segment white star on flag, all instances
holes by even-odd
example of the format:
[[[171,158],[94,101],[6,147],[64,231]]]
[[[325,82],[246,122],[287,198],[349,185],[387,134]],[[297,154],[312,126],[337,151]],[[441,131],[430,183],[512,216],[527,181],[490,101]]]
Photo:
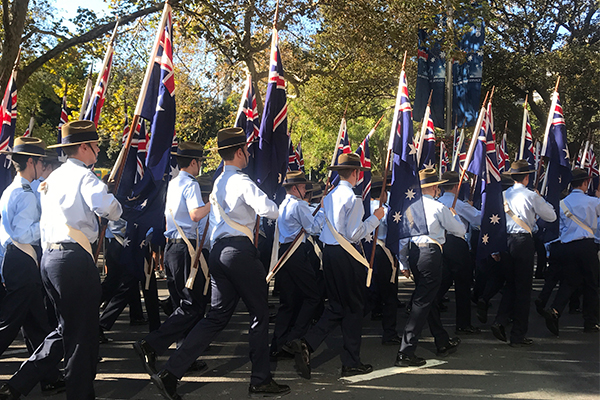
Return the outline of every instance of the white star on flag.
[[[171,179],[175,178],[179,173],[179,169],[178,166],[175,166],[175,167],[171,165],[170,171]]]
[[[272,226],[273,224],[273,220],[271,219],[267,219],[267,224],[268,226]]]
[[[404,194],[406,194],[406,198],[410,200],[411,200],[415,197],[416,193],[411,189],[410,189]]]
[[[58,156],[58,161],[62,163],[65,163],[67,161],[68,157],[64,152],[61,152],[61,155]]]
[[[371,243],[373,239],[373,235],[370,233],[365,237],[365,241],[369,243]]]
[[[131,240],[129,238],[125,237],[123,241],[123,247],[128,247],[129,243],[130,245]]]
[[[402,215],[401,216],[400,212],[395,212],[393,216],[393,219],[395,223],[399,223],[401,219]]]
[[[490,218],[490,223],[493,224],[498,224],[500,221],[499,215],[497,214],[492,214],[492,216]]]
[[[488,244],[489,240],[489,236],[488,234],[484,234],[482,237],[482,240],[483,244]]]
[[[410,143],[408,144],[410,149],[409,155],[417,154],[417,147],[414,143],[410,144]]]
[[[429,169],[435,168],[435,166],[432,161],[431,159],[427,164],[424,164],[425,169],[426,168],[430,168]]]
[[[140,244],[140,249],[141,249],[146,245],[146,241],[144,238]]]
[[[568,148],[565,147],[563,150],[565,153],[565,159],[569,159],[569,155]]]

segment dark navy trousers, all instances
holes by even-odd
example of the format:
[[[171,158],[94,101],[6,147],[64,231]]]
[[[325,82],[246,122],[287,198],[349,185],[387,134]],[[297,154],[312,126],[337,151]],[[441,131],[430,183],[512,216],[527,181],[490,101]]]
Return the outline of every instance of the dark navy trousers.
[[[178,349],[169,359],[165,368],[180,379],[195,359],[201,355],[216,336],[225,328],[234,312],[241,297],[249,312],[250,321],[249,338],[249,354],[252,364],[251,385],[260,385],[270,382],[271,378],[269,354],[269,340],[268,336],[269,318],[266,277],[266,272],[258,257],[258,251],[247,237],[228,237],[217,241],[210,252],[209,265],[211,276],[211,307],[206,316],[194,326]]]
[[[50,249],[44,252],[41,262],[41,273],[44,286],[56,310],[59,324],[56,330],[50,333],[29,359],[22,364],[18,372],[10,379],[9,384],[21,393],[25,395],[64,358],[65,377],[67,385],[66,396],[68,400],[82,400],[95,399],[94,382],[99,349],[98,334],[99,318],[98,311],[101,295],[100,277],[91,255],[76,243],[64,243],[61,249]]]
[[[396,270],[395,274],[392,278],[393,266],[382,247],[378,244],[376,247],[374,260],[372,282],[369,291],[369,304],[366,313],[371,312],[378,306],[381,305],[383,334],[382,341],[385,342],[398,337],[397,326],[397,317],[398,301],[397,297],[398,291],[398,271]]]
[[[184,338],[193,327],[203,318],[206,306],[206,302],[203,292],[205,284],[205,280],[202,270],[198,270],[192,290],[185,287],[191,268],[192,261],[185,243],[167,243],[165,250],[165,266],[173,278],[173,287],[180,301],[176,309],[159,328],[146,336],[145,341],[160,355],[164,354],[172,344]]]
[[[11,244],[8,244],[4,259],[3,268],[3,275],[6,294],[0,303],[0,354],[4,353],[13,341],[21,328],[30,356],[52,330],[49,323],[44,303],[44,290],[38,266],[32,258]],[[57,367],[49,370],[47,375],[40,378],[43,384],[53,383],[59,378],[60,374]]]
[[[443,247],[442,283],[438,295],[438,301],[441,301],[453,283],[455,287],[456,319],[456,328],[465,328],[471,326],[471,306],[470,302],[471,288],[473,281],[473,265],[467,242],[462,238],[447,233],[445,243]]]
[[[415,282],[415,287],[412,299],[412,308],[402,336],[402,342],[399,351],[409,356],[414,356],[418,343],[418,339],[426,323],[428,323],[430,331],[433,336],[437,349],[448,345],[449,336],[443,327],[440,317],[439,303],[436,299],[442,280],[442,250],[437,244],[427,244],[419,246],[411,242],[409,250],[409,263]]]

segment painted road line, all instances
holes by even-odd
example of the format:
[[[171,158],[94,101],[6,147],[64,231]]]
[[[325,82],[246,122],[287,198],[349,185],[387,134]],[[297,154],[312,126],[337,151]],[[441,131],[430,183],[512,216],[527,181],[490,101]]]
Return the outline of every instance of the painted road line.
[[[427,361],[425,365],[417,367],[392,367],[374,371],[368,374],[345,377],[340,378],[340,380],[350,384],[367,381],[388,376],[398,374],[409,372],[420,369],[433,367],[448,363],[444,361],[432,359]]]

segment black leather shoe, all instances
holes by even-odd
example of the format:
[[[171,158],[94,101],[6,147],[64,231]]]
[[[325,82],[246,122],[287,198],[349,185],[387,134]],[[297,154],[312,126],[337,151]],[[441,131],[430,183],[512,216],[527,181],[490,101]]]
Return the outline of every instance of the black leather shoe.
[[[42,394],[45,396],[49,396],[57,394],[65,391],[66,389],[66,384],[65,380],[61,376],[56,382],[48,384],[42,385],[41,388]]]
[[[398,336],[397,336],[390,339],[383,341],[382,340],[382,345],[387,346],[396,346],[401,344],[402,343],[402,339]]]
[[[106,344],[114,341],[113,340],[113,339],[106,336],[103,329],[100,326],[99,331],[99,343],[102,344]]]
[[[310,352],[307,344],[304,339],[296,339],[289,343],[291,349],[295,355],[295,364],[300,373],[302,377],[306,379],[310,379],[311,375],[310,356]]]
[[[204,370],[207,369],[207,363],[202,360],[195,360],[190,366],[187,371],[188,372],[199,372]]]
[[[469,325],[469,326],[461,328],[458,328],[457,326],[455,333],[458,334],[464,334],[468,335],[479,334],[481,333],[481,329],[480,328]]]
[[[506,335],[504,326],[498,323],[494,323],[491,327],[491,330],[494,336],[495,337],[499,340],[505,342],[507,341],[507,337]]]
[[[341,376],[344,377],[352,376],[357,375],[367,374],[373,371],[373,369],[372,365],[368,364],[362,364],[356,367],[352,367],[342,366]]]
[[[291,391],[289,385],[283,385],[277,384],[272,378],[269,383],[261,385],[250,385],[249,388],[248,393],[250,397],[267,397],[282,396],[287,394]]]
[[[151,380],[157,387],[163,396],[164,397],[169,400],[181,400],[182,398],[176,391],[178,380],[173,374],[166,370],[162,370],[157,374],[151,375]]]
[[[142,361],[145,369],[148,374],[152,376],[157,373],[156,366],[156,355],[155,351],[151,347],[145,340],[141,340],[133,343],[133,347],[135,351],[138,355]]]
[[[14,389],[8,384],[3,384],[0,388],[0,400],[16,400],[20,399],[20,393]]]
[[[449,338],[448,343],[447,345],[437,349],[437,353],[436,354],[441,357],[445,357],[456,352],[457,349],[461,342],[460,338],[456,337],[454,338]]]
[[[517,342],[512,342],[512,341],[508,344],[512,347],[528,347],[532,345],[533,345],[533,340],[532,340],[528,338],[523,338],[522,340]]]
[[[558,337],[559,335],[559,316],[557,311],[553,309],[544,309],[543,311],[543,315],[545,319],[546,325],[546,326],[550,332],[554,335]]]
[[[398,352],[395,363],[395,366],[400,367],[415,367],[422,366],[426,364],[426,360],[422,358],[415,355],[411,357],[401,352]]]
[[[543,317],[544,317],[544,305],[541,299],[537,298],[534,302],[536,308],[536,312]]]
[[[477,304],[476,313],[478,320],[482,323],[487,323],[488,304],[485,300],[481,299],[480,299]]]
[[[174,311],[172,302],[171,301],[170,297],[167,298],[161,301],[159,298],[159,305],[162,310],[165,314],[165,315],[170,316],[173,312]]]
[[[600,332],[600,327],[597,323],[596,325],[585,327],[584,328],[584,333],[596,333]]]

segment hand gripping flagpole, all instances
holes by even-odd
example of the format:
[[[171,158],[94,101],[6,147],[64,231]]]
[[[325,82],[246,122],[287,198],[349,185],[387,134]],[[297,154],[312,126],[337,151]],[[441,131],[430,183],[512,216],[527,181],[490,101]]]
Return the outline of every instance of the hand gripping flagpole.
[[[486,111],[487,93],[479,113],[477,121],[471,142],[468,151],[458,184],[458,187],[451,208],[454,209],[456,205],[460,191],[461,186],[463,181],[468,167],[472,158],[476,142],[479,135],[479,131],[481,128]],[[492,97],[493,93],[494,89],[492,89]]]
[[[142,107],[144,102],[148,84],[153,68],[160,43],[160,38],[165,27],[166,22],[171,10],[170,2],[166,0],[163,13],[159,27],[158,27],[154,45],[148,64],[145,76],[141,88],[131,126],[132,127],[125,143],[113,168],[109,177],[109,188],[112,193],[116,194],[120,184],[124,170],[124,165],[128,155],[131,146],[134,133],[140,120]],[[99,237],[98,246],[94,256],[94,261],[97,262],[101,246],[106,230],[106,225],[102,225]]]
[[[552,99],[545,130],[544,139],[542,150],[540,154],[540,159],[538,175],[536,182],[535,188],[537,188],[539,181],[539,176],[541,172],[541,168],[542,162],[541,158],[543,154],[546,154],[548,143],[548,137],[553,118],[554,113],[556,105],[558,92],[557,92],[560,80],[560,76],[558,76],[554,91],[552,95]],[[548,175],[546,172],[542,186],[540,192],[542,194],[544,193],[547,185]],[[548,159],[547,171],[548,172],[551,159]]]
[[[299,240],[306,234],[306,230],[302,227],[286,251],[282,255],[277,262],[269,272],[266,278],[266,282],[269,283],[275,275],[292,255],[299,245]],[[345,123],[346,110],[344,114],[334,149],[334,154],[330,165],[334,166],[336,161],[335,157],[338,148]],[[329,173],[324,192],[323,199],[328,194],[331,188],[330,187],[331,169]],[[313,217],[317,214],[321,207],[320,203],[314,211],[312,215]]]

